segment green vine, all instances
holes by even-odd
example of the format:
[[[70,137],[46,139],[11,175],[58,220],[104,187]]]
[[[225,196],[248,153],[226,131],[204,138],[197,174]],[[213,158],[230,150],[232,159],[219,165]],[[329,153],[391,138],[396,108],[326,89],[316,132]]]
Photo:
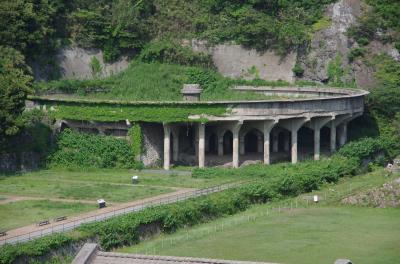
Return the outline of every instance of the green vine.
[[[134,123],[132,127],[129,129],[128,134],[130,138],[131,142],[131,146],[133,157],[136,159],[134,160],[139,160],[143,150],[142,149],[142,130],[140,124],[136,123]]]
[[[119,121],[128,119],[133,122],[143,121],[146,122],[183,122],[187,121],[198,122],[204,122],[204,115],[219,116],[224,115],[227,111],[227,105],[189,104],[130,104],[86,103],[58,102],[56,103],[50,103],[46,105],[52,108],[50,114],[54,119],[59,119],[109,121]],[[198,115],[202,117],[193,121],[188,118],[192,115]]]

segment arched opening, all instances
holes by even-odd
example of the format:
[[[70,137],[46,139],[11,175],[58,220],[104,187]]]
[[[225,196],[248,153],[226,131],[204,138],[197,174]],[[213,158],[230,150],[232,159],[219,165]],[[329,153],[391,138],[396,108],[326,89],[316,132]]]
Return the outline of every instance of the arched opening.
[[[280,151],[284,151],[285,147],[285,140],[287,140],[288,134],[283,131],[282,131],[278,133],[278,152]]]
[[[329,152],[330,148],[330,128],[325,126],[325,127],[322,128],[320,132],[321,152]]]
[[[216,154],[217,154],[218,149],[217,151],[218,146],[217,137],[215,133],[212,133],[210,136],[208,141],[209,145],[209,153]]]
[[[61,132],[66,129],[69,128],[70,128],[66,123],[62,122],[61,124],[60,131]]]
[[[223,144],[224,154],[232,154],[233,150],[233,133],[231,131],[227,131],[224,133],[223,140]]]
[[[312,158],[312,157],[314,153],[314,130],[311,129],[307,127],[301,127],[298,132],[298,158],[301,159],[307,159]]]
[[[247,133],[246,134],[244,139],[245,149],[245,153],[257,153],[258,151],[258,134],[256,130],[252,130]]]

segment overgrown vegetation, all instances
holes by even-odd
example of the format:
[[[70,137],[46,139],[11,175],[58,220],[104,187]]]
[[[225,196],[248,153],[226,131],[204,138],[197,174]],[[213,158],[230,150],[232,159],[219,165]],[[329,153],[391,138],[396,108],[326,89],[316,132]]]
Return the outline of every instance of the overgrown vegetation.
[[[0,263],[11,263],[20,256],[33,257],[45,254],[51,250],[65,245],[74,241],[97,237],[103,249],[108,250],[119,246],[135,244],[139,242],[140,230],[144,225],[156,225],[164,232],[173,232],[181,227],[198,224],[225,215],[230,215],[246,209],[252,204],[265,202],[282,198],[317,189],[325,182],[335,182],[341,177],[357,173],[363,159],[372,157],[384,148],[387,142],[379,140],[368,140],[359,141],[356,145],[345,146],[340,152],[329,159],[318,161],[311,161],[294,165],[288,164],[281,165],[263,166],[256,165],[237,170],[226,170],[220,169],[220,172],[250,174],[255,178],[260,177],[258,181],[246,184],[238,189],[231,190],[209,196],[169,205],[165,205],[146,209],[137,213],[116,217],[103,222],[88,224],[79,228],[72,233],[50,236],[31,242],[26,243],[21,246],[7,245],[0,249]],[[197,177],[213,177],[212,171],[204,175],[205,169],[196,171]],[[371,146],[364,149],[365,145]]]
[[[127,141],[110,137],[78,133],[66,128],[58,137],[57,142],[56,151],[51,155],[49,160],[50,166],[63,167],[75,167],[88,168],[92,167],[99,168],[110,168],[114,167],[119,168],[130,168],[135,167],[139,163],[134,160],[131,149]]]
[[[400,40],[400,24],[399,20],[400,14],[400,2],[396,0],[366,0],[367,4],[373,7],[367,11],[363,16],[359,18],[359,23],[348,30],[348,34],[356,40],[356,42],[362,46],[368,45],[371,41],[376,39],[385,42],[393,43],[396,45]]]

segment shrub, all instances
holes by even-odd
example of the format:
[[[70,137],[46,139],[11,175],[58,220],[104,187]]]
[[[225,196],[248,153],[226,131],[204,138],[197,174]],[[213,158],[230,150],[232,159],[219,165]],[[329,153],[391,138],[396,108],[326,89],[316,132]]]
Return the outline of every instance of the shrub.
[[[195,52],[190,48],[185,46],[175,41],[169,41],[165,40],[163,41],[154,41],[148,44],[141,52],[139,56],[139,60],[143,62],[152,62],[169,63],[185,65],[192,66],[199,66],[207,68],[213,68],[213,63],[210,55],[200,52]]]
[[[297,77],[302,77],[304,73],[304,68],[303,70],[302,66],[298,63],[297,62],[292,70],[293,72],[296,76]]]
[[[365,48],[354,48],[350,50],[348,57],[351,62],[355,60],[353,59],[357,59],[356,58],[364,56],[365,52],[366,52]]]
[[[71,167],[86,167],[109,168],[117,167],[118,168],[130,168],[135,167],[136,164],[133,158],[131,148],[127,141],[111,137],[86,134],[75,132],[69,129],[65,129],[58,137],[57,142],[57,150],[49,157],[50,166]]]

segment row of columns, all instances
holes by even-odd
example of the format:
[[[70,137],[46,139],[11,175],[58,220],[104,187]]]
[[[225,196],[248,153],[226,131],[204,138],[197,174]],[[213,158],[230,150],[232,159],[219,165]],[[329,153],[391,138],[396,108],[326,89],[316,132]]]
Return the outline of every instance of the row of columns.
[[[288,119],[280,121],[279,125],[291,132],[291,147],[290,145],[289,138],[285,137],[284,144],[285,151],[291,151],[291,163],[297,163],[298,159],[298,131],[305,124],[314,131],[314,160],[320,160],[320,130],[326,125],[330,126],[330,149],[332,152],[336,150],[336,131],[339,127],[339,145],[341,146],[345,144],[347,140],[347,123],[351,120],[358,116],[343,115],[339,117],[332,116],[324,117],[318,117],[311,119],[306,117],[302,118]],[[178,131],[174,130],[169,124],[164,124],[164,169],[169,171],[170,165],[170,147],[171,145],[170,138],[171,132],[175,140],[173,146],[173,160],[177,161],[179,157],[179,142]],[[233,151],[232,156],[232,168],[239,168],[239,154],[244,153],[244,145],[244,140],[239,138],[239,133],[244,121],[239,121],[234,123],[229,127],[233,134],[232,147]],[[265,120],[254,126],[262,132],[264,140],[263,143],[263,160],[264,164],[270,164],[270,134],[272,129],[278,122],[278,120]],[[199,123],[196,133],[196,152],[198,159],[198,166],[201,168],[205,167],[205,123]],[[272,138],[273,140],[272,149],[273,153],[278,151],[278,133],[273,133]],[[218,135],[218,155],[223,156],[223,135]]]

